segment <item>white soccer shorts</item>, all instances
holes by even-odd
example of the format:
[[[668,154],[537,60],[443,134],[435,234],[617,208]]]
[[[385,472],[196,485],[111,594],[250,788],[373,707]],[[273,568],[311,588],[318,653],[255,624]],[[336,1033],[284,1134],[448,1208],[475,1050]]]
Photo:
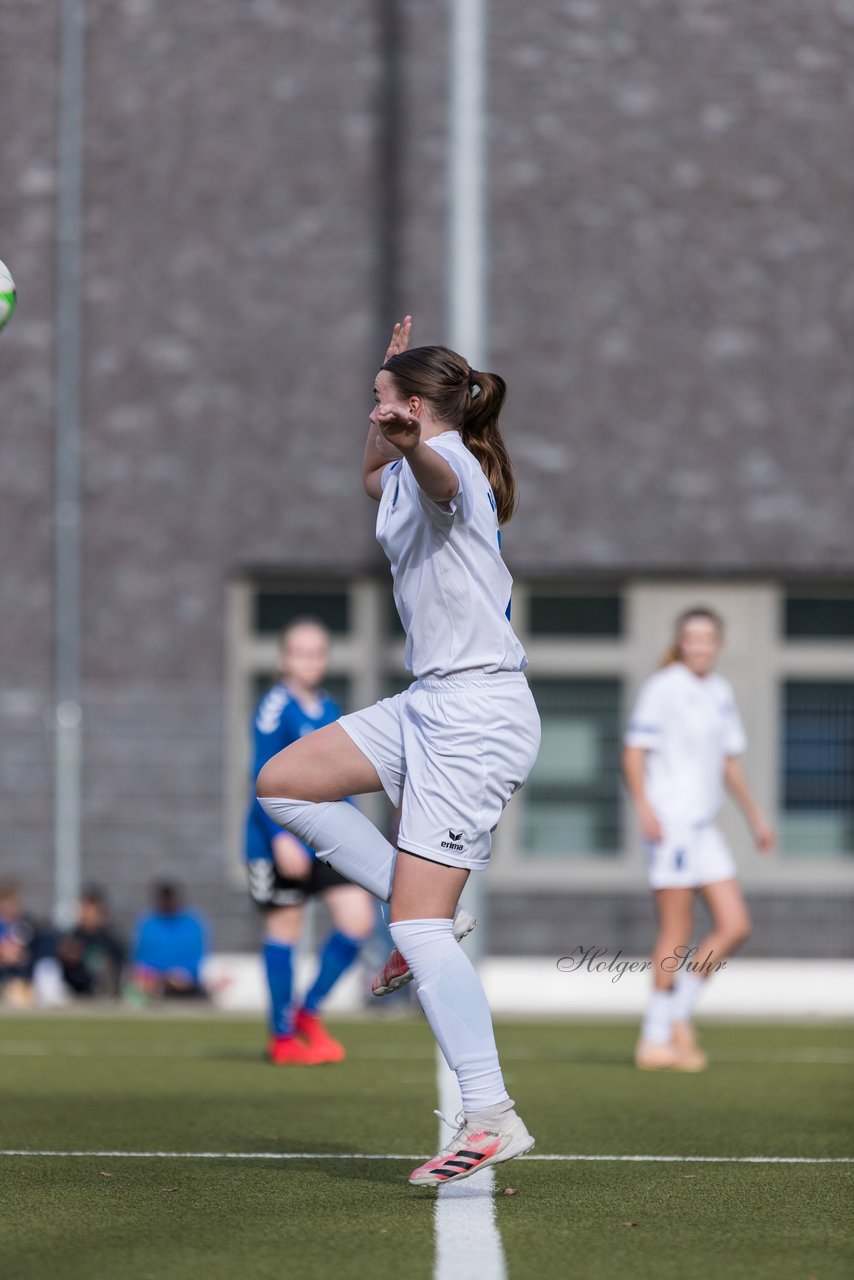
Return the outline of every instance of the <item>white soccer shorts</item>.
[[[648,844],[646,848],[650,886],[654,889],[673,888],[695,888],[735,877],[737,873],[733,856],[720,830],[713,823],[697,826],[665,827],[665,837],[659,844]]]
[[[338,722],[374,766],[392,804],[401,807],[398,847],[440,863],[475,870],[487,866],[491,850],[491,836],[509,799],[524,784],[535,761],[540,744],[540,717],[523,672],[477,672],[422,677],[401,693],[341,718]]]

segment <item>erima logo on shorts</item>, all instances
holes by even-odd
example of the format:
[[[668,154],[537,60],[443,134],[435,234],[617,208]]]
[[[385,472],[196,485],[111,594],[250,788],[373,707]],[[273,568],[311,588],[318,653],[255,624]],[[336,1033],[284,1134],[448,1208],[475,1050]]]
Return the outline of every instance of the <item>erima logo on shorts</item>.
[[[458,842],[463,838],[463,831],[457,832],[449,830],[449,840],[441,842],[440,847],[448,849],[452,849],[458,851],[463,851],[464,846]]]

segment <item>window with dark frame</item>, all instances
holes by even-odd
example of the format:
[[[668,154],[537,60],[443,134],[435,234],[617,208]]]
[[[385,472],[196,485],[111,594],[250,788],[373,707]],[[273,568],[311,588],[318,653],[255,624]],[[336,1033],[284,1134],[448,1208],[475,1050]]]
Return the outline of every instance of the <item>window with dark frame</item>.
[[[854,681],[798,680],[790,679],[783,684],[782,732],[781,841],[783,852],[800,857],[854,856]]]
[[[622,714],[622,681],[616,678],[573,678],[532,678],[530,684],[540,712],[542,724],[542,742],[539,756],[523,792],[522,840],[524,856],[540,858],[599,856],[614,857],[621,853],[623,842],[619,761],[621,746]]]

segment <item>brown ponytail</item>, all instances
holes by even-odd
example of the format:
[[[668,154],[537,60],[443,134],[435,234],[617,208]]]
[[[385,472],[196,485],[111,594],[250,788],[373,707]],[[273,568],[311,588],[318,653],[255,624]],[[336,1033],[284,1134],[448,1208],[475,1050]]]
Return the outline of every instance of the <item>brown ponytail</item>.
[[[476,457],[495,495],[499,525],[506,524],[513,516],[517,503],[517,491],[512,464],[498,424],[499,415],[506,395],[506,383],[500,375],[472,370],[469,403],[462,423],[461,434],[464,443]]]
[[[498,521],[502,526],[511,519],[517,505],[517,492],[512,464],[498,424],[499,415],[506,395],[506,383],[498,374],[474,371],[464,358],[446,347],[433,346],[416,348],[391,357],[383,366],[393,377],[396,386],[403,396],[419,396],[429,402],[439,420],[459,427],[463,442],[477,459],[492,489],[496,503]]]
[[[679,643],[673,642],[665,652],[660,663],[660,668],[665,668],[681,660],[681,647]]]

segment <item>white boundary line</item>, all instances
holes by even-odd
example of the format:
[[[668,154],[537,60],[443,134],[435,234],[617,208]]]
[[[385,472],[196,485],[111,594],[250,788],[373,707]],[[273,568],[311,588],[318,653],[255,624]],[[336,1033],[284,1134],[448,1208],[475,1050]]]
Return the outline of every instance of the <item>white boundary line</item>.
[[[453,1181],[438,1188],[435,1210],[434,1227],[436,1247],[433,1280],[457,1280],[469,1271],[471,1257],[477,1259],[476,1273],[481,1280],[507,1280],[506,1261],[501,1237],[496,1218],[493,1167],[487,1167],[458,1182]],[[436,1053],[439,1097],[439,1110],[451,1120],[462,1111],[462,1101],[456,1077],[449,1068],[437,1044]],[[439,1120],[439,1147],[445,1146],[455,1131]]]
[[[67,1158],[200,1159],[207,1160],[352,1160],[423,1161],[425,1154],[375,1153],[257,1152],[192,1152],[93,1150],[42,1150],[0,1149],[0,1158],[26,1157]],[[791,1157],[603,1154],[599,1155],[573,1154],[531,1154],[518,1157],[521,1161],[574,1162],[626,1162],[760,1164],[854,1164],[854,1156],[840,1157]],[[460,1184],[447,1184],[448,1192],[453,1186],[464,1187],[492,1170],[487,1169],[466,1179]]]
[[[106,1041],[100,1044],[81,1041],[67,1041],[9,1040],[0,1042],[0,1057],[13,1057],[158,1058],[216,1060],[222,1049],[221,1044],[202,1047],[169,1043]],[[748,1050],[720,1048],[712,1051],[714,1064],[739,1065],[767,1064],[772,1065],[854,1065],[854,1048],[805,1046],[800,1048],[752,1052]],[[612,1065],[628,1064],[631,1060],[630,1049],[623,1052],[616,1050],[599,1059],[570,1052],[550,1055],[519,1050],[508,1050],[501,1053],[502,1061],[517,1061],[558,1062],[564,1065],[585,1066],[604,1061]],[[398,1061],[429,1062],[434,1059],[430,1050],[404,1050],[391,1048],[382,1052],[366,1052],[356,1048],[348,1051],[348,1057],[362,1061]]]

